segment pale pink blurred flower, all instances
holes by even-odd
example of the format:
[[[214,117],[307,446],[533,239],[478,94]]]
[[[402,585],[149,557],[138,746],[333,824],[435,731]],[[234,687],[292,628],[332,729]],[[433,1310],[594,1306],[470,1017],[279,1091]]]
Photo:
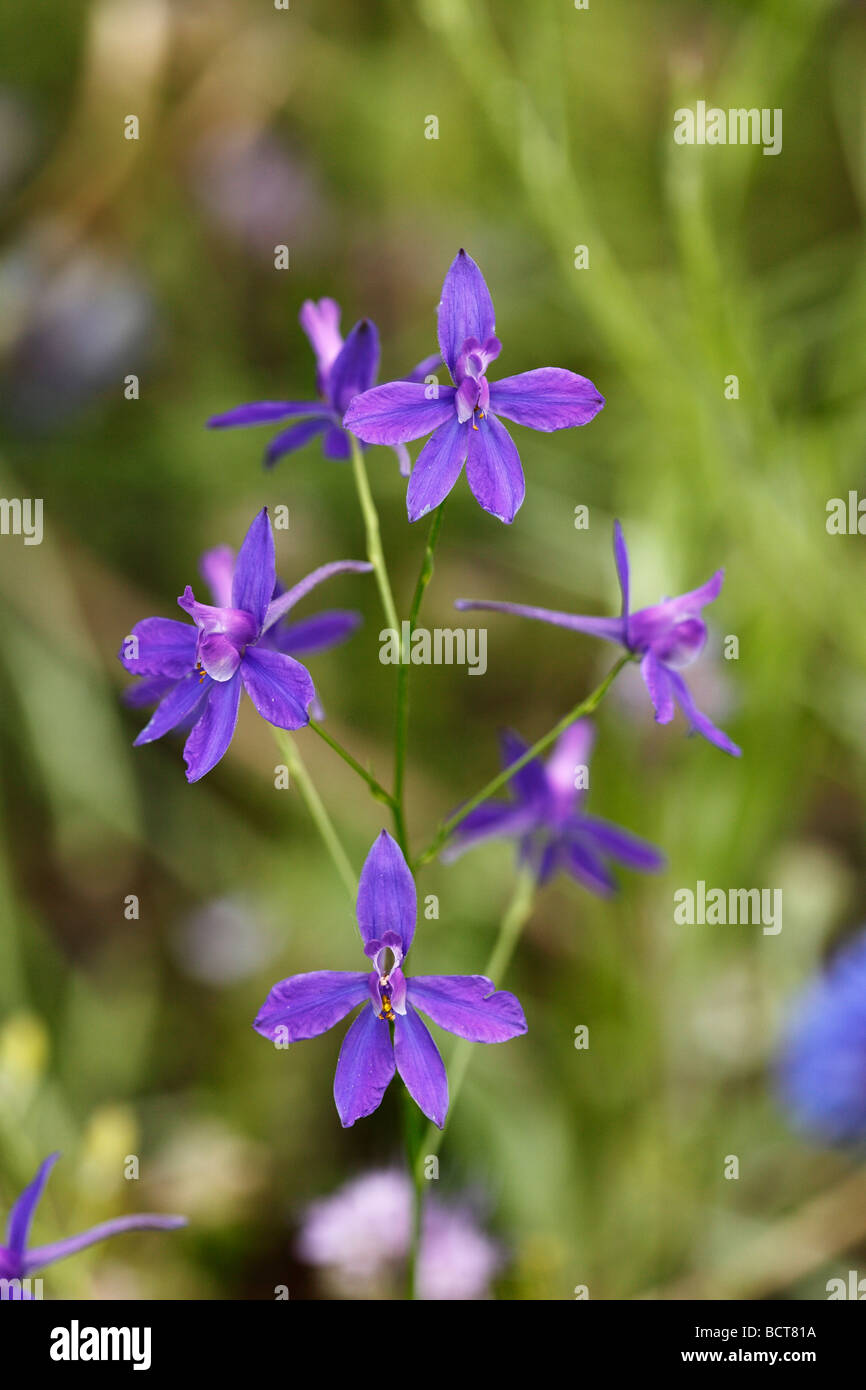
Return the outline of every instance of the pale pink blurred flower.
[[[378,1170],[352,1180],[329,1197],[316,1200],[306,1209],[297,1245],[300,1258],[322,1270],[330,1287],[344,1296],[374,1298],[393,1296],[399,1289],[409,1248],[411,1216],[411,1194],[408,1176],[396,1170]],[[418,1293],[425,1300],[478,1300],[490,1297],[490,1283],[502,1263],[502,1249],[482,1231],[468,1203],[445,1202],[432,1193],[426,1201],[418,1268]]]

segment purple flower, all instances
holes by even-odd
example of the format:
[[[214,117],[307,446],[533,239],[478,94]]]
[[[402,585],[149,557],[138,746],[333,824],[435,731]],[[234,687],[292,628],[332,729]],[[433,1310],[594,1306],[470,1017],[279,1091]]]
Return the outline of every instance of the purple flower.
[[[193,192],[219,231],[239,242],[249,252],[273,264],[274,244],[289,241],[293,248],[302,242],[308,246],[321,240],[323,213],[317,182],[307,168],[270,133],[244,121],[211,129],[194,145],[188,167]]]
[[[451,860],[486,839],[512,836],[518,840],[521,861],[531,867],[540,883],[545,883],[560,869],[595,893],[608,896],[618,886],[604,859],[609,858],[637,871],[652,872],[664,866],[664,857],[652,845],[611,823],[581,811],[585,793],[577,784],[576,771],[586,767],[595,735],[590,720],[579,720],[563,732],[546,764],[536,758],[529,761],[511,778],[514,800],[488,801],[469,814],[457,829],[442,858]],[[526,752],[527,746],[515,733],[507,732],[502,735],[503,766],[509,766]]]
[[[539,620],[615,642],[640,659],[640,670],[654,708],[656,721],[665,725],[673,719],[676,705],[680,707],[691,728],[717,747],[735,756],[741,756],[741,749],[697,708],[680,671],[696,660],[705,645],[708,630],[701,616],[702,607],[719,597],[725,572],[720,569],[701,587],[675,598],[665,598],[659,604],[631,613],[629,606],[629,559],[621,527],[618,521],[614,524],[614,555],[622,596],[621,618],[612,619],[577,615],[513,603],[458,599],[454,606],[462,611],[476,609],[498,611]]]
[[[137,622],[118,655],[128,672],[146,678],[136,693],[137,704],[161,700],[148,724],[135,739],[135,746],[151,742],[184,723],[193,724],[184,749],[188,782],[196,782],[218,763],[228,748],[236,726],[242,685],[265,720],[280,729],[295,730],[307,724],[315,692],[309,672],[280,646],[287,640],[297,645],[299,623],[275,636],[273,630],[304,595],[325,579],[337,573],[370,571],[368,562],[340,561],[319,567],[287,591],[276,594],[274,540],[266,507],[261,510],[251,525],[233,567],[229,587],[226,551],[210,552],[210,581],[221,601],[215,606],[198,603],[189,585],[177,602],[192,617],[194,625],[156,617]],[[341,626],[331,620],[320,628],[312,618],[300,636],[315,645],[325,633]]]
[[[132,1230],[149,1229],[175,1229],[187,1225],[185,1216],[141,1214],[117,1218],[100,1224],[87,1231],[52,1244],[27,1250],[27,1244],[31,1223],[50,1171],[60,1155],[55,1153],[44,1160],[31,1183],[18,1197],[9,1214],[5,1246],[0,1246],[0,1279],[19,1280],[26,1278],[33,1272],[112,1236]],[[13,1288],[9,1295],[14,1299],[28,1296]]]
[[[282,652],[289,656],[313,655],[344,642],[361,625],[361,614],[355,610],[331,609],[294,622],[286,615],[261,636],[260,645],[264,648]],[[208,586],[215,604],[223,608],[231,607],[232,580],[236,560],[235,553],[230,546],[218,546],[204,553],[199,562],[200,573]],[[124,700],[130,707],[146,707],[157,703],[179,683],[174,676],[141,676],[137,684],[124,691]],[[320,720],[325,716],[317,693],[310,706],[310,715]],[[275,600],[285,593],[284,587],[278,579],[272,596]],[[336,571],[327,565],[324,572],[314,571],[323,580]],[[177,725],[178,729],[189,729],[195,719],[188,718]]]
[[[298,319],[311,344],[317,363],[316,381],[320,399],[315,401],[265,401],[242,405],[207,420],[210,428],[222,428],[274,423],[283,420],[297,421],[273,437],[265,452],[265,465],[271,467],[283,456],[299,448],[318,435],[323,435],[322,451],[326,458],[344,462],[350,455],[349,442],[342,427],[343,415],[355,395],[367,391],[375,382],[379,361],[379,337],[375,324],[367,319],[359,320],[344,341],[340,332],[341,308],[333,299],[324,298],[317,302],[308,300],[303,305]],[[406,380],[420,383],[441,363],[438,355],[421,361]],[[402,474],[409,476],[408,452],[398,444],[396,450]]]
[[[394,382],[363,392],[347,409],[342,423],[365,442],[398,445],[433,433],[419,455],[410,478],[407,497],[409,520],[416,521],[442,502],[452,490],[466,462],[469,487],[483,509],[507,523],[512,522],[525,496],[524,474],[515,444],[498,417],[544,432],[587,424],[605,404],[591,380],[560,368],[543,368],[488,383],[486,371],[502,350],[495,333],[494,309],[489,291],[477,264],[461,249],[447,273],[438,310],[438,337],[442,355],[455,385],[438,387],[432,397],[428,387],[408,382]]]
[[[8,313],[3,358],[2,403],[17,425],[40,431],[49,430],[74,415],[105,390],[113,389],[126,373],[140,373],[154,354],[158,317],[149,287],[135,269],[97,249],[61,250],[62,241],[40,234],[30,238],[3,260],[4,301],[15,305],[15,313]],[[5,135],[0,132],[0,144],[5,148]]]
[[[786,1030],[778,1072],[781,1095],[799,1127],[832,1144],[866,1146],[866,932],[862,931],[843,945],[822,974],[812,981],[793,1007]]]
[[[257,1031],[279,1045],[317,1036],[333,1026],[359,1004],[364,1004],[344,1038],[336,1069],[334,1097],[343,1127],[377,1110],[396,1069],[423,1113],[442,1129],[448,1107],[448,1086],[444,1064],[431,1035],[416,1011],[422,1011],[441,1027],[468,1040],[487,1043],[502,1042],[526,1032],[526,1021],[518,999],[482,976],[421,976],[406,980],[401,967],[413,939],[418,909],[414,880],[396,841],[383,829],[369,853],[362,870],[357,901],[357,918],[365,953],[373,961],[372,973],[320,971],[294,976],[273,986],[254,1024]]]

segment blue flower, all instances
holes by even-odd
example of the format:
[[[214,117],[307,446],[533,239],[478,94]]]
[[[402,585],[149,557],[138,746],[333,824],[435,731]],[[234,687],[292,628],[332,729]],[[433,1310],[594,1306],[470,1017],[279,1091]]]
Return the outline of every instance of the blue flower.
[[[866,1142],[866,931],[862,931],[840,949],[822,973],[812,981],[792,1007],[778,1063],[779,1091],[797,1126],[832,1144],[854,1144]]]

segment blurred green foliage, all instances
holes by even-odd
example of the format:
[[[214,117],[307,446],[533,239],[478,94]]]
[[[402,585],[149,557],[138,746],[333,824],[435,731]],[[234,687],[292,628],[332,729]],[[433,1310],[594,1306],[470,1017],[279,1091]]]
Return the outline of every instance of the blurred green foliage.
[[[631,546],[636,603],[696,586],[722,563],[728,575],[701,670],[703,703],[745,748],[741,763],[653,722],[647,705],[617,687],[600,710],[590,807],[664,846],[670,867],[658,880],[627,876],[617,900],[600,903],[564,880],[544,890],[507,980],[527,1008],[529,1036],[504,1048],[478,1049],[442,1150],[441,1188],[483,1187],[510,1255],[504,1298],[630,1297],[653,1291],[822,1297],[826,1278],[866,1255],[866,1210],[851,1212],[850,1250],[802,1251],[767,1281],[748,1250],[845,1178],[849,1162],[792,1136],[767,1079],[785,1003],[831,942],[863,918],[866,626],[861,619],[862,539],[826,534],[826,501],[864,485],[866,330],[866,28],[862,4],[815,0],[572,6],[567,0],[388,0],[375,6],[296,0],[286,12],[249,0],[98,0],[59,7],[37,0],[2,14],[0,358],[3,428],[0,491],[45,499],[44,544],[0,539],[3,842],[0,880],[0,1207],[9,1203],[47,1151],[64,1149],[36,1230],[46,1241],[127,1208],[185,1211],[188,1233],[131,1237],[58,1266],[45,1286],[53,1296],[272,1297],[276,1283],[313,1298],[318,1286],[292,1253],[293,1229],[303,1203],[366,1167],[400,1157],[398,1088],[375,1117],[342,1132],[330,1098],[337,1034],[277,1053],[249,1027],[271,982],[299,970],[361,966],[352,913],[297,795],[273,790],[274,745],[247,705],[230,755],[201,785],[187,787],[176,741],[132,750],[141,715],[122,709],[119,641],[140,616],[171,613],[204,548],[239,540],[262,504],[290,506],[292,527],[278,538],[278,571],[288,580],[333,557],[363,555],[364,538],[348,468],[323,461],[315,445],[263,474],[261,432],[207,433],[205,418],[243,400],[308,396],[314,368],[296,316],[304,298],[330,295],[380,326],[385,380],[435,349],[434,311],[444,271],[461,244],[480,262],[496,300],[502,375],[556,363],[592,377],[608,404],[589,429],[544,436],[515,429],[527,476],[527,501],[511,529],[481,513],[461,483],[450,501],[424,621],[452,626],[454,597],[472,594],[605,613],[615,601],[610,520],[621,517]],[[497,726],[537,738],[598,680],[611,655],[588,639],[491,615],[486,678],[443,666],[413,673],[409,792],[413,844],[498,768]],[[394,669],[378,663],[379,610],[373,581],[336,580],[321,603],[362,607],[366,626],[346,647],[310,661],[335,736],[389,776]],[[508,897],[512,852],[502,844],[424,870],[419,891],[439,894],[441,916],[418,931],[415,971],[480,971]],[[696,883],[783,888],[784,931],[673,925],[673,890]],[[673,111],[696,103],[784,109],[784,148],[675,146]],[[405,521],[405,489],[390,451],[372,449],[368,460],[399,608],[406,611],[425,536]],[[327,749],[301,734],[300,749],[358,867],[384,813]],[[141,1181],[123,1183],[125,1154],[142,1155]],[[290,246],[290,270],[273,269],[275,243]],[[722,660],[724,635],[739,636],[739,660]],[[727,1154],[740,1156],[740,1180],[723,1179]],[[128,114],[140,116],[140,140],[122,138]],[[140,375],[140,400],[124,399],[127,374]],[[124,920],[126,895],[139,895],[140,920]],[[572,1046],[577,1025],[590,1027],[589,1051]],[[590,507],[589,531],[573,527],[578,504]]]

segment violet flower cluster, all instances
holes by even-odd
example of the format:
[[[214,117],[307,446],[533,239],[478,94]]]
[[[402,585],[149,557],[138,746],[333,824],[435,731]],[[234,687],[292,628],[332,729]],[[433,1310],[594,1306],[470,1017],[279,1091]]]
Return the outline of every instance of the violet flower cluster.
[[[130,1215],[109,1220],[81,1233],[44,1246],[28,1248],[30,1228],[50,1172],[60,1155],[54,1152],[42,1162],[34,1178],[14,1202],[9,1214],[4,1245],[0,1245],[0,1280],[21,1281],[37,1271],[103,1240],[131,1231],[149,1229],[170,1230],[185,1226],[188,1220],[184,1216],[151,1214]],[[29,1297],[27,1292],[9,1283],[9,1297],[13,1300]]]
[[[296,604],[325,578],[375,569],[386,612],[393,603],[378,539],[378,521],[366,481],[362,445],[381,444],[395,449],[408,481],[406,503],[410,522],[440,507],[465,469],[470,490],[482,509],[505,523],[513,522],[526,494],[519,451],[502,420],[547,433],[589,424],[605,403],[591,380],[564,368],[543,367],[490,381],[487,372],[502,352],[490,293],[478,265],[461,249],[446,274],[438,310],[438,354],[426,359],[406,378],[376,386],[380,341],[373,321],[361,318],[343,339],[340,308],[332,298],[305,302],[299,318],[315,355],[318,399],[254,401],[210,418],[213,428],[289,422],[270,440],[264,460],[269,465],[317,437],[327,459],[353,459],[372,563],[342,560],[323,565],[287,589],[277,582],[273,536],[266,507],[256,516],[236,557],[226,546],[206,552],[200,568],[214,602],[202,603],[188,586],[177,601],[191,622],[152,617],[136,624],[121,648],[120,660],[140,682],[127,696],[129,704],[157,707],[134,743],[148,743],[183,728],[187,779],[195,783],[217,764],[231,743],[243,689],[266,722],[281,730],[300,730],[321,710],[309,671],[296,657],[335,645],[357,629],[359,614],[335,609],[297,622],[288,620]],[[463,1040],[490,1044],[512,1040],[528,1030],[519,999],[483,975],[406,976],[404,969],[417,924],[417,890],[404,848],[383,829],[367,855],[358,886],[356,912],[366,970],[296,973],[273,986],[255,1020],[255,1029],[279,1048],[318,1036],[355,1012],[339,1050],[334,1083],[335,1109],[344,1128],[376,1111],[396,1073],[423,1114],[441,1130],[449,1109],[446,1068],[422,1015]],[[660,870],[665,860],[653,845],[585,809],[587,783],[576,774],[587,766],[595,731],[578,706],[545,761],[512,732],[503,736],[503,774],[444,825],[421,864],[451,835],[442,858],[450,859],[494,836],[515,840],[520,861],[542,885],[560,871],[601,896],[616,889],[612,863],[645,873]],[[457,600],[458,609],[489,609],[539,620],[615,643],[639,665],[658,723],[669,723],[678,705],[693,730],[731,755],[741,751],[696,705],[680,672],[698,658],[708,638],[702,611],[722,590],[721,569],[702,588],[636,611],[631,609],[629,562],[621,527],[615,523],[613,551],[623,599],[619,618],[590,617],[489,600]],[[328,735],[328,741],[392,809],[399,839],[405,841],[401,775],[392,796]],[[329,1220],[307,1223],[308,1257],[327,1265]],[[405,446],[429,435],[412,467]],[[430,574],[431,548],[416,591],[418,603]],[[440,384],[434,373],[444,361],[452,384]],[[508,798],[489,799],[503,780],[510,783]],[[24,1250],[19,1231],[9,1250]]]

